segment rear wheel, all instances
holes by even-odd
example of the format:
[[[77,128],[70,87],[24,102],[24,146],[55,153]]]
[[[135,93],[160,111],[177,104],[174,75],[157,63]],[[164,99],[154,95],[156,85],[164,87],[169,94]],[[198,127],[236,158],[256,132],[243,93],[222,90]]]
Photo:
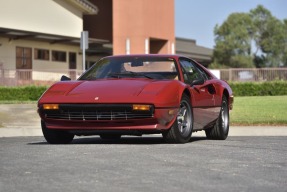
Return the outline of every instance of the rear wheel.
[[[225,96],[223,96],[222,101],[221,110],[218,118],[216,122],[216,123],[212,129],[205,130],[206,135],[208,139],[220,140],[224,140],[227,138],[229,130],[229,113],[228,102]]]
[[[177,118],[171,127],[168,131],[163,133],[164,140],[170,143],[184,143],[189,142],[190,139],[192,134],[193,126],[193,118],[191,106],[189,97],[185,95],[183,95],[181,100],[180,105],[179,111],[177,115]]]
[[[42,131],[45,138],[48,143],[53,144],[67,144],[71,142],[73,140],[74,136],[74,135],[69,133],[65,131],[59,130],[48,129],[43,121],[41,121]]]

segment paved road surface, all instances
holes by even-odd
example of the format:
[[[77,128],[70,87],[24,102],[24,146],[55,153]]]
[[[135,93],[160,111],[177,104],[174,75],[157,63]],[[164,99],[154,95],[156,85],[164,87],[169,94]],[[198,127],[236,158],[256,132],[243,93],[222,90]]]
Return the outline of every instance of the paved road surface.
[[[159,191],[227,191],[273,191],[287,192],[287,137],[230,137],[225,141],[217,141],[207,140],[203,137],[194,137],[190,143],[184,144],[165,144],[161,138],[147,136],[142,138],[132,137],[126,137],[119,141],[110,142],[101,140],[97,137],[76,138],[71,145],[50,145],[45,142],[43,137],[20,137],[0,138],[0,192],[17,191],[32,192],[59,191],[106,191],[127,192],[142,191],[146,192]]]

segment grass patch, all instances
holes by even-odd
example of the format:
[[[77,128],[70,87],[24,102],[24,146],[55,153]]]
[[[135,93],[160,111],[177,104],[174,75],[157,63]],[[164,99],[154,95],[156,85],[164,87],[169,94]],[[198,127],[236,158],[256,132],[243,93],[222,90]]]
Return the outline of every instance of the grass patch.
[[[287,96],[252,96],[248,97],[235,97],[234,103],[234,107],[230,114],[231,125],[287,125]]]

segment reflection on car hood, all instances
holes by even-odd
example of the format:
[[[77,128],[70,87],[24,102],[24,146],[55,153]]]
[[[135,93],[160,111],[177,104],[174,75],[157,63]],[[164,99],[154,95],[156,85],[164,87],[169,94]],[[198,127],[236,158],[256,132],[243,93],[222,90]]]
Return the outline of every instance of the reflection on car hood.
[[[102,96],[106,97],[113,96],[111,97],[120,96],[126,96],[135,95],[139,93],[146,85],[147,84],[151,82],[147,81],[142,81],[134,80],[136,81],[122,80],[99,80],[97,81],[84,81],[67,93],[67,95],[83,95],[90,94],[94,96]]]
[[[132,103],[136,102],[147,103],[153,103],[156,96],[160,94],[164,88],[166,90],[171,83],[177,81],[171,80],[163,80],[139,79],[104,79],[106,80],[86,81],[79,81],[61,82],[57,83],[50,88],[42,97],[39,101],[39,103],[93,103],[97,102],[102,103]]]

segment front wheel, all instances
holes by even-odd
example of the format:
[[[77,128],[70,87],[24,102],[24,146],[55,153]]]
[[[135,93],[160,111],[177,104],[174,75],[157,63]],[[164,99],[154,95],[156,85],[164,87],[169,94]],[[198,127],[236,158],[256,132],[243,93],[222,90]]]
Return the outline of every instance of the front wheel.
[[[184,143],[189,142],[190,139],[192,134],[193,126],[193,118],[191,105],[189,97],[185,95],[183,95],[181,100],[180,105],[179,111],[177,115],[177,118],[171,127],[168,131],[163,133],[164,140],[170,143]]]
[[[48,129],[43,121],[41,121],[42,131],[45,138],[48,143],[53,144],[67,144],[71,142],[73,140],[74,136],[74,135],[69,133],[65,131],[59,130]]]
[[[205,130],[206,135],[208,139],[220,140],[224,140],[227,138],[229,130],[229,113],[228,102],[225,96],[223,96],[222,101],[222,103],[220,113],[215,125],[214,126],[213,128]]]

